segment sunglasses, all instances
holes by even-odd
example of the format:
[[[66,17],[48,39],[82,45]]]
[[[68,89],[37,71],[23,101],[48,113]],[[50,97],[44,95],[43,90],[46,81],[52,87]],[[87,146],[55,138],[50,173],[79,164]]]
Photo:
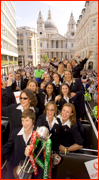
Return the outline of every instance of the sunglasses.
[[[20,100],[24,99],[25,100],[29,99],[26,97],[20,97]]]
[[[54,109],[46,109],[49,111],[54,111]]]

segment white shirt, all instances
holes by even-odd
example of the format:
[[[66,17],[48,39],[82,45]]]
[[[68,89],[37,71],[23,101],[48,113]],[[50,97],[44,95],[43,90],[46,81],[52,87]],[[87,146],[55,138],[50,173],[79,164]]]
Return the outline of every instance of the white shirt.
[[[50,130],[51,130],[54,125],[55,124],[59,124],[55,117],[53,117],[53,122],[52,120],[51,126],[49,126]],[[49,124],[49,120],[47,116],[46,117],[46,121],[48,122],[48,126]]]
[[[22,111],[21,112],[25,111],[24,110],[22,105],[20,105],[15,108]],[[35,113],[35,111],[34,107],[30,107],[30,109],[32,109]]]
[[[19,132],[18,132],[17,136],[23,136],[23,138],[25,142],[26,146],[27,144],[27,143],[32,134],[32,130],[30,134],[30,136],[29,134],[27,141],[26,139],[26,135],[24,131],[24,127],[23,126]]]
[[[62,126],[63,126],[67,125],[70,129],[71,128],[70,124],[70,120],[68,119],[63,125],[62,116],[60,115],[56,116],[59,118],[62,124]]]
[[[60,80],[58,84],[56,84],[55,81],[51,82],[55,85],[61,85],[61,84]]]
[[[68,99],[66,99],[65,95],[63,98],[67,101],[68,104],[69,102],[69,97],[66,98]]]
[[[52,94],[48,100],[47,99],[47,95],[45,95],[45,100],[44,104],[46,107],[46,105],[52,98]]]

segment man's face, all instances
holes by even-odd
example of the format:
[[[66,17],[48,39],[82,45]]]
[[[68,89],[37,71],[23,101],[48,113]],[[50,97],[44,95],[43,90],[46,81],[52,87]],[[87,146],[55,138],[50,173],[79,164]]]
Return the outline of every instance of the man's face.
[[[16,76],[15,76],[17,81],[20,81],[21,77],[21,75],[20,74],[16,74]]]
[[[7,80],[4,79],[2,82],[1,88],[5,89],[7,86]]]
[[[38,64],[37,69],[40,70],[40,65],[39,66]]]

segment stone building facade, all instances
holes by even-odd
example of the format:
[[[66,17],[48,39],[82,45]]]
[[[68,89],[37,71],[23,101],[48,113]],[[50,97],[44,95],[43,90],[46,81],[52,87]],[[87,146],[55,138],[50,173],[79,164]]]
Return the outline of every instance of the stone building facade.
[[[17,38],[16,31],[17,33],[16,26],[16,22],[15,9],[12,1],[1,1],[1,75],[8,75],[12,70],[12,72],[18,68],[18,51],[17,42]]]
[[[69,22],[68,23],[68,28],[67,32],[63,37],[62,35],[58,33],[58,30],[56,26],[51,17],[51,12],[49,7],[48,16],[48,17],[46,21],[44,21],[41,11],[42,10],[40,10],[37,21],[37,32],[39,33],[40,37],[40,59],[42,63],[43,61],[42,56],[45,54],[47,54],[50,59],[57,55],[59,60],[62,60],[66,58],[69,60],[73,59],[75,56],[75,26],[76,24],[73,15],[73,13],[71,13]]]
[[[36,30],[36,29],[25,26],[21,26],[23,27],[17,27],[17,37],[18,53],[18,64],[23,67],[24,66],[25,66],[30,63],[31,65],[36,66],[37,66],[37,65],[40,61],[40,45],[39,36]]]
[[[91,66],[94,70],[98,70],[98,1],[86,1],[85,4],[85,8],[83,8],[80,17],[79,15],[79,20],[77,22],[76,27],[75,44],[76,42],[75,51],[77,53],[83,58],[87,55],[89,50],[93,51],[85,66],[85,68],[88,68],[91,64]]]

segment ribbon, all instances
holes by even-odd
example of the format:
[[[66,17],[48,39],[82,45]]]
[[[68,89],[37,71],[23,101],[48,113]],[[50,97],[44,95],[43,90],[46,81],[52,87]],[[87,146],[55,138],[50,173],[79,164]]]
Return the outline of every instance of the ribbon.
[[[52,142],[51,144],[51,139],[49,139],[46,144],[45,158],[44,164],[44,168],[43,179],[48,179],[49,171],[50,158],[51,152],[51,146]],[[51,169],[50,168],[50,170],[51,170]],[[50,174],[51,174],[51,173],[50,172]]]
[[[29,145],[30,143],[30,147],[29,152],[30,156],[29,156],[32,167],[34,172],[35,177],[35,179],[38,173],[39,175],[38,170],[34,157],[32,153],[33,147],[35,149],[36,148],[39,141],[38,138],[36,140],[36,131],[33,131],[30,142]]]

